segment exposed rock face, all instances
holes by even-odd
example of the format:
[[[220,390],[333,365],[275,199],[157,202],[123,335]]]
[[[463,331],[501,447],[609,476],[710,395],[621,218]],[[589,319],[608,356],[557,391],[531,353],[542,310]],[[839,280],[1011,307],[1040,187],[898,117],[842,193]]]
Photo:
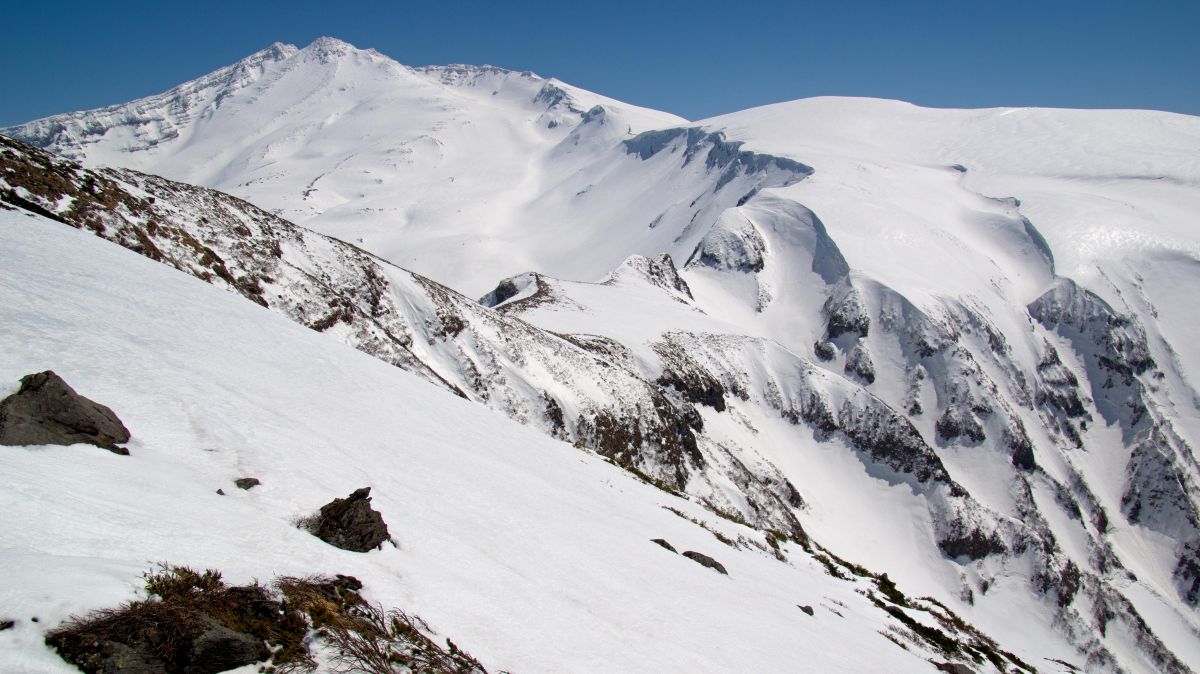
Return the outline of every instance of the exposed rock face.
[[[822,311],[826,318],[826,335],[828,339],[835,339],[845,334],[849,334],[859,337],[865,337],[869,335],[871,321],[863,302],[861,295],[850,284],[844,284],[831,294],[822,307]]]
[[[761,233],[748,219],[724,218],[705,237],[697,247],[689,261],[712,268],[734,270],[747,273],[762,271],[766,265],[766,245]]]
[[[60,377],[51,370],[22,377],[19,391],[0,402],[0,445],[53,445],[92,444],[120,454],[128,454],[127,450],[117,445],[130,441],[130,433],[111,409],[78,394]]]
[[[336,499],[321,508],[320,512],[310,522],[306,522],[304,527],[314,535],[335,547],[356,552],[366,552],[378,548],[391,539],[387,526],[380,513],[371,507],[370,487],[364,487],[353,492],[346,499]]]
[[[141,649],[132,647],[122,643],[114,642],[109,642],[98,645],[101,651],[100,673],[108,674],[112,672],[119,672],[123,674],[157,674],[164,671],[164,663]]]
[[[870,384],[874,382],[876,377],[875,368],[873,361],[868,350],[861,343],[855,345],[847,357],[844,369],[847,374],[855,377],[861,382],[865,384]]]
[[[504,279],[498,284],[494,290],[480,299],[480,303],[485,306],[494,307],[516,296],[520,292],[513,279]]]
[[[714,188],[715,192],[739,176],[759,176],[758,181],[761,185],[770,187],[790,185],[810,175],[814,171],[811,167],[788,158],[742,150],[743,142],[727,141],[723,133],[707,132],[700,128],[693,127],[661,130],[645,132],[623,142],[627,154],[635,154],[642,160],[648,160],[660,152],[677,144],[684,147],[683,162],[685,166],[701,156],[707,169],[718,177]]]
[[[724,566],[712,558],[699,552],[691,551],[684,551],[682,555],[708,568],[713,569],[722,574],[729,575]]]
[[[188,657],[189,663],[183,670],[184,674],[214,674],[265,660],[269,656],[269,652],[261,640],[247,634],[234,631],[214,620],[209,620],[209,625],[194,641]]]
[[[680,277],[672,259],[669,255],[664,253],[649,258],[638,255],[628,257],[619,268],[605,279],[604,283],[615,283],[625,274],[636,274],[650,284],[689,299],[694,299],[691,290],[687,283]]]
[[[253,477],[246,477],[235,480],[235,484],[239,489],[248,490],[261,484],[261,481]]]
[[[677,551],[669,542],[661,538],[651,539],[650,541],[654,543],[673,553],[677,553]]]

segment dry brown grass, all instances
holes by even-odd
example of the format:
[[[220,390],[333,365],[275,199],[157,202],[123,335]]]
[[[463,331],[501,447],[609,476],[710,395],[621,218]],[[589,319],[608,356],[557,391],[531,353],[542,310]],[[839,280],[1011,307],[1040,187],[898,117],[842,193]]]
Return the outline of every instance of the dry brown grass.
[[[411,672],[425,673],[482,674],[486,672],[480,663],[448,640],[445,649],[430,638],[431,628],[418,616],[365,601],[357,592],[361,584],[345,577],[331,579],[311,578],[283,578],[275,583],[290,605],[309,616],[319,637],[328,644],[333,654],[330,660],[331,670],[339,674],[366,672],[372,674],[399,674]]]
[[[233,587],[226,584],[218,571],[165,565],[144,575],[148,598],[75,617],[50,632],[46,640],[62,657],[87,672],[104,671],[114,658],[140,659],[165,672],[183,672],[189,666],[197,639],[215,623],[270,646],[269,660],[261,670],[279,674],[299,674],[316,670],[317,660],[310,648],[314,642],[326,647],[330,669],[337,674],[487,674],[479,662],[447,640],[445,648],[432,639],[433,630],[419,616],[369,603],[359,594],[363,583],[350,576],[279,577],[270,587],[257,583]],[[268,661],[268,650],[263,650],[263,661]]]

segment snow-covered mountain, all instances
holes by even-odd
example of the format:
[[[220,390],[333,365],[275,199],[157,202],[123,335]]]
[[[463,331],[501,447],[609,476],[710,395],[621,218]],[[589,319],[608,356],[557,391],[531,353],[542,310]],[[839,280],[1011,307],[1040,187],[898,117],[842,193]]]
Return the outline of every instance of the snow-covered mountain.
[[[44,120],[9,134],[86,163],[124,166],[233,193],[292,221],[354,243],[426,276],[473,279],[464,289],[478,295],[505,276],[537,267],[537,259],[553,254],[561,244],[536,245],[546,238],[540,223],[520,217],[522,208],[592,156],[584,150],[651,128],[684,122],[678,117],[631,106],[528,73],[472,65],[409,69],[372,50],[359,50],[335,39],[323,38],[302,49],[276,44],[231,66],[157,96],[100,111]],[[491,250],[491,263],[441,254],[445,249],[477,247],[481,242]],[[616,262],[594,272],[600,276],[626,256],[613,244]],[[572,135],[584,117],[592,122]]]
[[[1042,670],[1165,671],[1200,669],[1200,470],[1194,449],[1200,429],[1198,318],[1187,293],[1200,279],[1200,119],[1152,111],[937,110],[868,99],[814,99],[770,106],[694,123],[613,101],[528,73],[462,66],[413,69],[328,38],[302,49],[280,45],[164,94],[121,106],[54,117],[1,131],[92,166],[121,166],[227,191],[331,239],[224,195],[125,169],[87,171],[14,143],[4,148],[6,201],[99,234],[218,285],[558,438],[590,448],[720,513],[886,573],[907,593],[932,596]]]
[[[931,672],[931,662],[995,658],[1000,665],[1021,662],[933,601],[904,596],[883,579],[859,576],[845,564],[716,516],[698,505],[645,484],[591,453],[581,452],[235,297],[82,232],[36,215],[0,210],[0,316],[3,320],[1,377],[7,382],[51,364],[85,394],[110,402],[134,434],[126,457],[86,446],[2,447],[2,619],[13,622],[0,632],[0,672],[76,672],[42,644],[45,630],[74,615],[128,601],[155,560],[221,569],[235,583],[280,575],[353,574],[372,601],[418,613],[441,640],[450,637],[493,671],[785,671],[800,664],[822,671]],[[341,551],[296,528],[292,522],[329,498],[371,485],[376,505],[387,519],[397,545],[366,553]],[[652,539],[710,556],[724,567],[725,575],[666,549]],[[912,626],[956,647],[952,655],[915,636]],[[233,479],[250,473],[262,480],[251,492],[232,488]]]

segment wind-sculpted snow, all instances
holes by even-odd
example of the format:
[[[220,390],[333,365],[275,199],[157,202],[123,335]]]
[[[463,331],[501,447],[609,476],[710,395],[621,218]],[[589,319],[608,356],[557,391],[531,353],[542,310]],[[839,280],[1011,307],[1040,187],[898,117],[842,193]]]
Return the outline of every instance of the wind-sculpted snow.
[[[812,168],[792,159],[742,150],[742,143],[727,141],[723,134],[706,132],[700,128],[690,127],[656,131],[648,131],[624,142],[626,151],[646,160],[680,143],[685,166],[702,154],[706,169],[720,173],[712,189],[715,193],[739,175],[764,174],[763,186],[785,186],[802,179],[812,173]]]
[[[754,272],[761,271],[765,265],[766,244],[761,234],[752,222],[742,217],[735,211],[726,211],[700,243],[689,262],[717,268],[731,269],[744,272]]]

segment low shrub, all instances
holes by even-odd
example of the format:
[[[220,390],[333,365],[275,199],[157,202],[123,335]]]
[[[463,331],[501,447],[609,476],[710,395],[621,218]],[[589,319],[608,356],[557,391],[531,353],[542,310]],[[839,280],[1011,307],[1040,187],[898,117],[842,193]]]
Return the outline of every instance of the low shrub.
[[[228,586],[217,571],[165,565],[144,575],[147,598],[71,619],[48,633],[45,641],[65,659],[89,673],[118,670],[204,673],[221,671],[256,662],[267,662],[262,671],[285,673],[314,672],[318,661],[309,648],[314,644],[325,647],[330,668],[336,673],[365,672],[384,674],[416,672],[435,674],[487,674],[481,664],[448,640],[445,649],[431,639],[432,630],[418,616],[368,603],[359,593],[363,583],[350,576],[282,577],[270,587],[255,583],[239,586]]]

